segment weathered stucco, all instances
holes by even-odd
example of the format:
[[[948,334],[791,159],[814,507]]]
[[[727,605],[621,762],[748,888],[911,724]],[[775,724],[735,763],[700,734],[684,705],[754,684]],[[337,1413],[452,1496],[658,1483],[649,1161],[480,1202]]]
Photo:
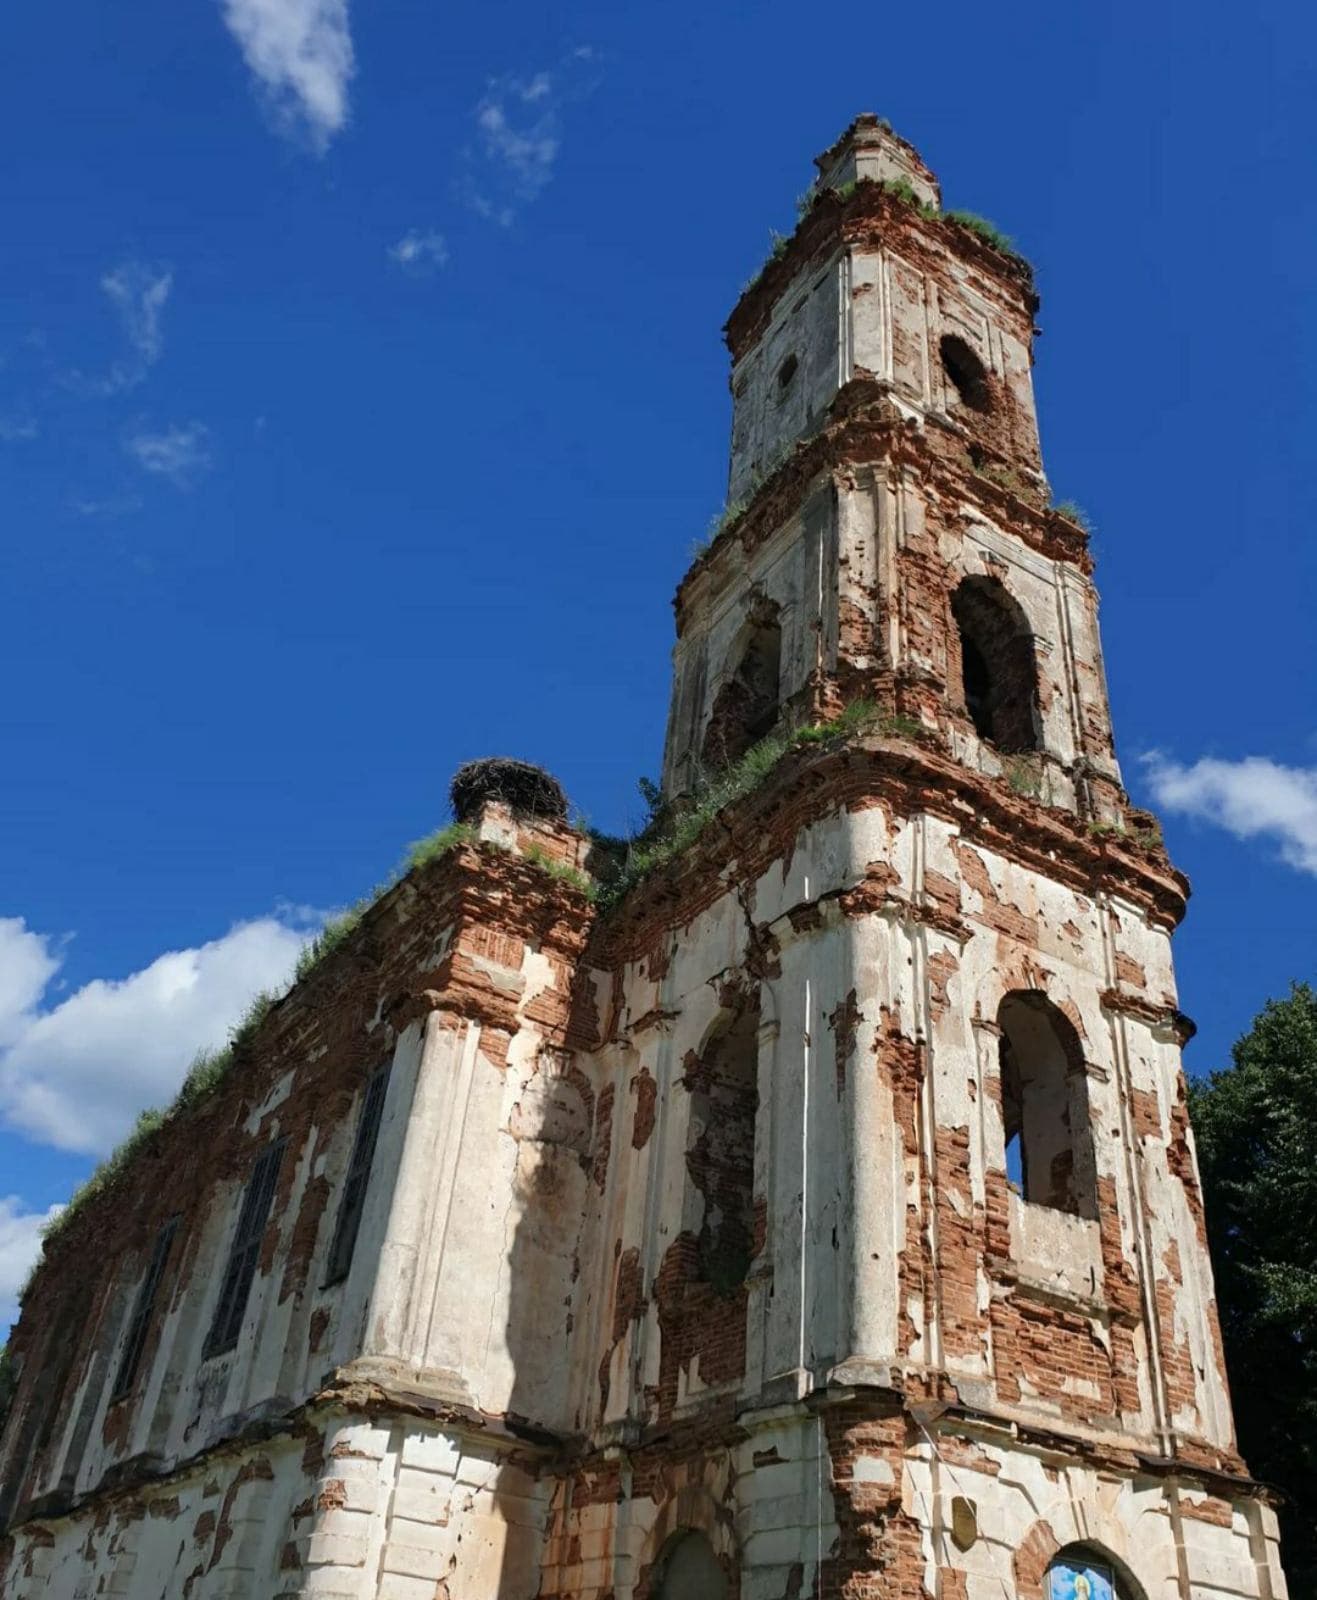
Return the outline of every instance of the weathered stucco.
[[[1042,1598],[1051,1557],[1074,1543],[1113,1567],[1128,1599],[1284,1596],[1272,1506],[1236,1453],[1183,1080],[1170,938],[1188,894],[1147,817],[1130,809],[1113,755],[1089,557],[1081,529],[1045,508],[1029,379],[1033,294],[1024,268],[870,180],[902,179],[931,205],[936,183],[907,145],[863,118],[820,162],[826,192],[728,323],[737,392],[732,486],[787,435],[800,441],[682,582],[665,771],[666,802],[680,810],[714,748],[735,749],[736,718],[762,714],[765,662],[776,662],[778,731],[872,701],[868,723],[794,747],[678,855],[602,914],[579,887],[597,849],[571,826],[488,801],[470,813],[474,836],[409,874],[268,1017],[213,1096],[164,1127],[120,1184],[83,1209],[47,1250],[13,1341],[20,1386],[0,1448],[8,1537],[0,1555],[3,1600],[107,1594],[419,1600],[647,1600],[686,1585],[747,1600]],[[207,1358],[206,1341],[254,1160],[278,1138],[287,1141],[237,1346]],[[387,1089],[350,1271],[333,1283],[329,1254],[368,1082],[388,1065]],[[134,1383],[112,1397],[139,1284],[167,1218],[178,1217]],[[986,732],[972,651],[1016,720]],[[983,356],[981,379],[936,355],[948,330]],[[766,389],[790,355],[797,361],[781,398]],[[1016,1137],[1033,1169],[1012,1173]]]

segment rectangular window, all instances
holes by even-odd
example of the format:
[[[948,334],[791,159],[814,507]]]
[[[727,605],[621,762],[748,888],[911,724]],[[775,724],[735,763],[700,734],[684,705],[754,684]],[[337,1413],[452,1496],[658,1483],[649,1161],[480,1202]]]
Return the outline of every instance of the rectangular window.
[[[381,1122],[390,1069],[387,1065],[372,1075],[367,1085],[359,1119],[330,1253],[325,1287],[342,1281],[348,1274],[364,1207],[373,1157]]]
[[[212,1323],[203,1352],[204,1360],[233,1349],[237,1342],[260,1253],[261,1244],[273,1199],[286,1142],[279,1139],[258,1157],[245,1190],[236,1232]]]
[[[161,1228],[156,1238],[150,1261],[134,1302],[127,1336],[111,1396],[112,1402],[122,1399],[132,1390],[137,1374],[161,1278],[166,1265],[179,1220],[177,1215],[170,1217]]]

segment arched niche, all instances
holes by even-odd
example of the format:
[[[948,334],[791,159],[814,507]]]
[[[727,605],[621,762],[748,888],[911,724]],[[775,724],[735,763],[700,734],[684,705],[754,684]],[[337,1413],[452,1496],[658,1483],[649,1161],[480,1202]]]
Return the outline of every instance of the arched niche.
[[[998,579],[982,576],[964,578],[952,595],[951,606],[959,648],[961,690],[964,708],[979,735],[1006,753],[1021,753],[1041,748],[1041,721],[1038,708],[1038,673],[1033,634],[1022,607]]]
[[[725,1013],[714,1025],[686,1078],[691,1101],[686,1153],[688,1179],[698,1198],[700,1213],[697,1236],[699,1277],[721,1294],[732,1295],[747,1278],[754,1249],[754,1156],[758,1093],[758,1040],[760,1016],[757,987],[738,1007]]]
[[[660,1557],[657,1581],[652,1591],[657,1600],[727,1600],[729,1589],[726,1574],[707,1535],[698,1529],[684,1528],[676,1531],[667,1542]]]
[[[765,607],[755,621],[740,634],[733,650],[734,667],[717,692],[705,731],[701,754],[705,766],[718,771],[737,762],[752,746],[771,733],[779,717],[782,633],[776,610]]]
[[[998,1010],[1001,1099],[1008,1176],[1025,1202],[1092,1219],[1097,1216],[1097,1197],[1090,1127],[1088,1089],[1081,1043],[1073,1024],[1045,994],[1036,990],[1012,990],[1003,997]]]

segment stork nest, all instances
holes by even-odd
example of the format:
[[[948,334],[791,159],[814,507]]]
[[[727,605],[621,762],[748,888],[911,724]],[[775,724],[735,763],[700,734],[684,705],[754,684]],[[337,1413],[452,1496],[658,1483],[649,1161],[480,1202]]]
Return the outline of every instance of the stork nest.
[[[545,770],[532,764],[509,758],[485,758],[465,764],[455,774],[450,787],[450,798],[453,812],[459,823],[470,820],[486,801],[496,800],[508,805],[516,817],[564,819],[567,813],[567,798],[560,784]]]

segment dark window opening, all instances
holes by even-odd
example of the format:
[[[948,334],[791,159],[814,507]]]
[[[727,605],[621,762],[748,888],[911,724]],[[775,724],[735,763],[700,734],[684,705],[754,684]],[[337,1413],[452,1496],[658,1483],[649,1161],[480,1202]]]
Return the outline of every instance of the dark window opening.
[[[1038,709],[1036,656],[1033,637],[1023,610],[998,580],[984,577],[965,578],[952,596],[951,607],[957,628],[964,707],[980,737],[990,741],[1006,754],[1041,749]]]
[[[747,1279],[754,1250],[754,1214],[753,1195],[755,1124],[758,1105],[758,1049],[759,1009],[757,999],[737,1012],[709,1042],[689,1080],[692,1101],[686,1163],[692,1185],[702,1198],[703,1212],[696,1239],[699,1278],[724,1295],[732,1294]]]
[[[727,1577],[708,1537],[699,1530],[681,1529],[669,1539],[660,1557],[657,1590],[658,1600],[726,1600],[728,1589]]]
[[[777,373],[777,385],[779,393],[785,392],[791,385],[796,375],[798,368],[798,360],[795,354],[790,354],[781,364]]]
[[[339,1282],[348,1275],[364,1208],[375,1148],[381,1123],[390,1069],[386,1066],[373,1074],[367,1085],[359,1118],[330,1252],[325,1287]]]
[[[944,370],[962,404],[976,411],[985,412],[990,411],[992,399],[990,382],[986,369],[978,356],[964,340],[954,335],[945,335],[940,342],[940,354]]]
[[[717,769],[731,765],[774,729],[779,715],[781,644],[781,627],[775,620],[757,625],[746,644],[734,675],[718,691],[706,730],[702,753],[705,764]]]
[[[998,1012],[1001,1095],[1008,1181],[1026,1202],[1090,1218],[1096,1217],[1096,1184],[1090,1133],[1087,1083],[1078,1033],[1062,1012],[1038,991],[1013,991],[1004,997]]]
[[[993,727],[989,703],[991,686],[989,670],[981,652],[970,638],[962,635],[961,641],[963,686],[966,708],[980,737],[991,739]]]
[[[261,1249],[261,1244],[273,1199],[286,1142],[280,1139],[261,1153],[254,1166],[245,1190],[238,1222],[214,1315],[203,1351],[203,1360],[230,1351],[237,1343]]]
[[[178,1225],[179,1217],[173,1216],[166,1221],[157,1235],[148,1266],[138,1290],[129,1324],[128,1332],[111,1396],[111,1402],[124,1398],[132,1389],[136,1379],[160,1283]]]

